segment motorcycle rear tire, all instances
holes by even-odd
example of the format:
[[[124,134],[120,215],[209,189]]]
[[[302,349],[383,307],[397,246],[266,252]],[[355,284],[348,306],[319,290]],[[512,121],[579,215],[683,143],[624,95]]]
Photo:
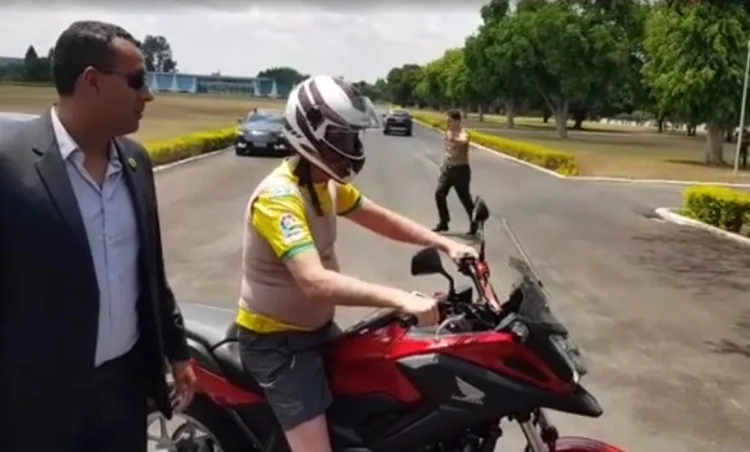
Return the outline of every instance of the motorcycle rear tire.
[[[256,449],[255,445],[249,444],[240,430],[235,426],[234,422],[229,416],[214,405],[206,396],[199,393],[200,394],[196,394],[192,402],[184,411],[184,415],[188,416],[202,425],[215,440],[220,448],[224,452],[245,452],[252,451]],[[149,410],[149,417],[153,414],[159,412],[152,403]],[[174,415],[179,418],[179,414]]]

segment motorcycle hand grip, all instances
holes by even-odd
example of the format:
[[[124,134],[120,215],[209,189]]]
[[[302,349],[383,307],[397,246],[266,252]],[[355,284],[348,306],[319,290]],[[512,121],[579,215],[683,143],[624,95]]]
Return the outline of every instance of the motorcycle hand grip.
[[[406,328],[410,328],[418,325],[419,321],[416,315],[410,314],[402,314],[401,319],[402,325]],[[438,309],[438,325],[445,319],[447,310],[450,306],[450,302],[444,302],[438,301],[437,305]],[[427,297],[427,295],[417,292],[411,292],[416,295]]]

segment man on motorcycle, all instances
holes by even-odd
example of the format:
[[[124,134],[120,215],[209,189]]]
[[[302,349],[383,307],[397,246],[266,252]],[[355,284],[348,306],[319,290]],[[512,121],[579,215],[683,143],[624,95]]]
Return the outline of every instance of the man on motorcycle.
[[[366,282],[340,273],[334,249],[337,217],[342,216],[384,237],[421,246],[435,246],[454,259],[478,255],[473,248],[446,238],[364,197],[350,182],[363,168],[365,157],[359,133],[379,120],[372,103],[350,84],[338,78],[318,75],[303,81],[290,93],[286,108],[284,134],[296,155],[287,159],[260,183],[249,200],[244,228],[242,293],[237,318],[242,361],[248,372],[258,381],[283,430],[293,452],[331,452],[325,412],[332,401],[319,346],[337,330],[333,322],[335,305],[399,309],[415,316],[421,325],[432,325],[438,322],[437,302],[432,298],[391,287]]]

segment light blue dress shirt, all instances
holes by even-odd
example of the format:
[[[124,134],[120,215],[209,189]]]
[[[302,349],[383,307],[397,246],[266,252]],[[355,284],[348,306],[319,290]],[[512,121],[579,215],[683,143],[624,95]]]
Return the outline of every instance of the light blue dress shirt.
[[[136,305],[139,294],[138,265],[139,240],[134,208],[129,191],[123,176],[123,168],[113,147],[104,183],[99,187],[84,167],[85,156],[62,124],[53,107],[52,121],[59,149],[75,194],[86,231],[97,280],[100,304],[95,362],[96,366],[127,353],[136,342],[139,336]]]

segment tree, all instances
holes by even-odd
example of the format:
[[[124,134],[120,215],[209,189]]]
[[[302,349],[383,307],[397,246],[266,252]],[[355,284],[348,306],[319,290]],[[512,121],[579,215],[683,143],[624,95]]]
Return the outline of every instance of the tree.
[[[604,92],[608,82],[625,64],[628,57],[628,43],[622,29],[614,24],[598,21],[596,17],[570,3],[562,2],[535,3],[530,7],[518,11],[504,20],[501,30],[496,30],[494,54],[504,56],[515,56],[514,64],[523,71],[526,79],[542,98],[554,116],[558,132],[561,137],[567,137],[567,121],[571,102],[584,101],[589,94]]]
[[[309,77],[302,74],[295,69],[290,67],[273,67],[260,71],[256,76],[260,78],[263,77],[270,78],[276,81],[277,85],[288,87],[292,87]]]
[[[373,101],[380,100],[384,99],[385,95],[384,82],[382,79],[378,79],[375,84],[370,84],[365,81],[359,81],[352,84],[364,95],[368,97]]]
[[[416,100],[414,93],[418,82],[421,76],[422,69],[419,65],[413,64],[406,64],[401,67],[391,69],[386,78],[388,84],[389,98],[394,103],[404,106],[413,105]]]
[[[434,109],[439,109],[448,104],[447,89],[444,77],[444,61],[442,57],[429,63],[421,68],[412,94],[416,102],[422,105],[427,105]]]
[[[519,43],[513,43],[518,39],[525,40],[524,36],[516,35],[522,31],[519,27],[520,23],[516,17],[507,17],[494,23],[484,30],[486,46],[484,50],[486,71],[494,82],[494,94],[505,102],[506,121],[509,128],[514,128],[514,120],[516,108],[520,103],[529,98],[533,85],[529,83],[529,71],[533,70],[525,53],[527,49],[525,42]]]
[[[147,35],[141,44],[140,47],[143,54],[147,70],[159,72],[177,72],[177,63],[174,57],[170,44],[164,36]]]
[[[705,163],[720,165],[724,162],[722,139],[723,131],[738,121],[740,105],[739,96],[742,91],[747,40],[750,30],[750,18],[742,6],[734,4],[722,4],[718,6],[710,2],[699,2],[692,4],[662,5],[651,14],[646,23],[646,37],[644,45],[647,59],[642,71],[653,94],[659,110],[673,112],[681,119],[693,125],[706,123],[707,131]]]
[[[23,78],[28,81],[39,82],[47,82],[51,80],[51,59],[48,57],[44,57],[40,58],[33,46],[29,46],[24,56],[23,73]]]

